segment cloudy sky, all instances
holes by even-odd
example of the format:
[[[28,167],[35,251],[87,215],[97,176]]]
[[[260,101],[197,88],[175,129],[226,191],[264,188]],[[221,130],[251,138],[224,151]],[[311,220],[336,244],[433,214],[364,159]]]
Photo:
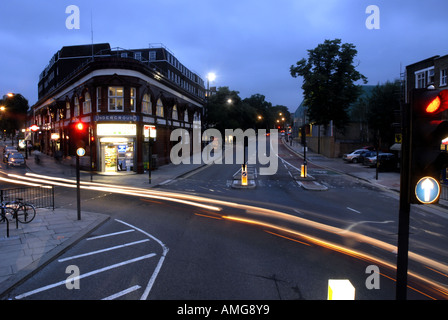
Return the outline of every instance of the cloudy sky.
[[[0,96],[8,92],[17,92],[25,96],[31,105],[37,101],[37,84],[39,75],[54,54],[63,46],[85,44],[90,44],[92,40],[96,43],[107,42],[113,47],[129,49],[145,48],[154,43],[161,43],[171,50],[182,63],[205,79],[208,72],[215,72],[217,77],[212,86],[226,86],[239,92],[242,99],[258,93],[262,94],[274,105],[286,105],[293,113],[302,100],[301,79],[290,77],[289,68],[299,60],[307,57],[307,50],[312,49],[325,40],[339,38],[344,42],[353,43],[359,52],[356,58],[359,71],[364,74],[373,85],[398,78],[407,65],[432,56],[448,54],[448,0],[224,0],[123,0],[0,0],[0,38],[2,46],[0,52]],[[69,15],[65,9],[70,5],[76,5],[80,11],[80,29],[69,29],[65,26]],[[376,5],[379,9],[379,29],[368,29],[365,24],[370,15],[365,9],[370,5]]]

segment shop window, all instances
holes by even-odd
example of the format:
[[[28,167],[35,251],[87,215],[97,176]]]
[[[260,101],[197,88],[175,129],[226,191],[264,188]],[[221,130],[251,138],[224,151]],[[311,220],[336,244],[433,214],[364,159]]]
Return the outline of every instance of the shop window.
[[[86,91],[85,98],[83,104],[83,114],[86,114],[91,113],[91,97],[89,93],[87,92]]]
[[[122,87],[109,87],[108,92],[108,111],[111,112],[119,112],[123,111],[123,98],[124,88]]]
[[[142,113],[149,114],[153,113],[152,112],[152,105],[150,100],[150,96],[147,94],[146,93],[143,97],[142,104]]]

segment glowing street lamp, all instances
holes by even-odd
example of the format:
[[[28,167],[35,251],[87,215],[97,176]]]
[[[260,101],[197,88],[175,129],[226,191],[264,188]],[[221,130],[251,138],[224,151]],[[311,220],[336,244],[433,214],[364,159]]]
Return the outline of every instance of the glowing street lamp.
[[[210,82],[214,81],[216,78],[216,74],[212,72],[211,72],[207,74],[207,97],[211,96],[210,95]]]
[[[216,78],[216,74],[212,72],[208,73],[207,78],[209,82],[210,80],[210,82],[215,80]]]

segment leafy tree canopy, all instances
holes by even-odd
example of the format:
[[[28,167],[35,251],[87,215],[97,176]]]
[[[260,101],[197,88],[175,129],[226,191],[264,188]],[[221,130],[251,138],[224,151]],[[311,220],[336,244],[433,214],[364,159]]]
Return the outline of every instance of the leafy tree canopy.
[[[304,102],[308,109],[308,116],[311,122],[321,125],[327,126],[332,120],[338,130],[343,130],[348,122],[349,118],[348,113],[348,108],[357,98],[360,93],[359,85],[354,84],[356,81],[361,80],[367,84],[367,78],[356,70],[354,63],[354,58],[357,53],[354,45],[349,43],[342,44],[340,39],[326,40],[323,44],[319,44],[316,48],[308,51],[308,59],[303,58],[294,65],[290,66],[290,73],[293,78],[300,76],[303,77]]]

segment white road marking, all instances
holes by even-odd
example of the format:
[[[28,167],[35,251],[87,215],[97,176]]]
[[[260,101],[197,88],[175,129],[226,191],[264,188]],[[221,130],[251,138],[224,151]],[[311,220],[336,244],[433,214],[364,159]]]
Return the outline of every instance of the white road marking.
[[[346,208],[349,210],[357,213],[361,213],[361,212],[352,208],[348,207]]]
[[[343,231],[349,231],[356,226],[360,224],[369,223],[385,224],[389,223],[393,223],[395,221],[391,221],[389,220],[387,221],[362,221],[356,222],[352,224],[347,228]]]
[[[127,294],[131,292],[135,291],[141,288],[139,285],[136,285],[127,289],[116,293],[107,297],[102,299],[103,300],[113,300],[117,298]]]
[[[118,232],[107,234],[102,235],[88,238],[85,240],[92,240],[106,237],[113,236],[121,234],[130,232],[134,232],[136,230],[132,229],[128,229],[130,230],[126,230]]]
[[[122,248],[138,244],[150,241],[149,239],[144,239],[138,241],[127,243],[120,245],[115,246],[103,249],[90,252],[78,255],[68,257],[60,259],[58,259],[58,262],[62,262],[74,259],[92,255],[105,252]]]
[[[146,235],[155,241],[162,247],[163,251],[161,258],[160,258],[155,270],[152,275],[147,285],[145,290],[140,299],[142,300],[146,300],[155,281],[158,274],[159,273],[165,258],[169,250],[165,245],[165,244],[158,239],[146,232],[138,228],[123,221],[116,219],[114,220],[128,226]]]
[[[125,265],[153,257],[157,254],[152,253],[147,255],[146,255],[135,258],[115,264],[99,269],[83,274],[77,277],[72,278],[71,281],[76,281],[93,275],[113,269]],[[61,281],[27,292],[19,295],[14,298],[21,299],[37,293],[45,291],[59,286],[67,284],[67,279]]]

